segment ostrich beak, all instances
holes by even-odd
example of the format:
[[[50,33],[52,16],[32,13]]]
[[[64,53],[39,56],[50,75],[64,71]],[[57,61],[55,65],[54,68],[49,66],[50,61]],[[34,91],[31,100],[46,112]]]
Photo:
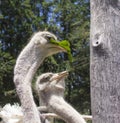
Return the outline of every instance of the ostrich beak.
[[[55,52],[66,52],[67,54],[67,50],[64,48],[58,45],[54,44],[51,45],[53,46],[49,48],[54,49],[55,49]]]
[[[59,80],[63,78],[67,77],[68,73],[68,71],[64,71],[62,72],[57,74],[57,76],[56,76],[52,78],[51,78],[50,82],[56,80]],[[58,82],[60,81],[56,81]]]
[[[67,50],[60,46],[57,46],[60,50],[67,53]]]

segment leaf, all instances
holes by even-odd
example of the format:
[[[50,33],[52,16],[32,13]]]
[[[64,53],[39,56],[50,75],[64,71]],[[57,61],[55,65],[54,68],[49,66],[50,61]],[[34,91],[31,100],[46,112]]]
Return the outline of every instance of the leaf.
[[[53,39],[51,39],[50,42],[59,46],[60,46],[66,50],[68,54],[68,58],[70,61],[71,62],[72,62],[72,58],[73,60],[71,52],[70,45],[69,41],[65,40],[63,40],[59,42]]]

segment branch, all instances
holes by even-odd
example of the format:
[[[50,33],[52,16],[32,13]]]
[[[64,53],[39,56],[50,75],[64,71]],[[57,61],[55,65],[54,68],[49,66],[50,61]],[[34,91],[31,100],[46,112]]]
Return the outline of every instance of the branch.
[[[46,112],[47,111],[47,107],[45,106],[39,106],[38,109],[40,112]]]
[[[47,117],[45,118],[52,117],[62,119],[61,117],[53,113],[44,113],[40,115],[45,117]],[[92,116],[90,115],[82,115],[82,117],[86,120],[92,120]]]
[[[92,120],[92,116],[90,115],[82,115],[82,117],[86,120]]]

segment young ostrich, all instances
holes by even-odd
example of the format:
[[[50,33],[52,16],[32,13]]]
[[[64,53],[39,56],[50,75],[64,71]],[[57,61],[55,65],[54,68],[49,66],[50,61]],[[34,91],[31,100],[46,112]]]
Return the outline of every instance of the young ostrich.
[[[56,40],[57,40],[56,36],[46,31],[42,31],[44,32],[39,32],[34,35],[33,36],[30,41],[20,54],[16,62],[16,64],[14,70],[14,81],[16,88],[17,93],[20,99],[23,112],[24,116],[23,114],[24,118],[23,123],[41,123],[39,115],[39,113],[35,104],[34,101],[32,93],[31,84],[33,77],[37,70],[40,65],[46,57],[59,52],[65,51],[63,48],[57,45],[50,43],[49,39],[52,38]]]
[[[63,95],[65,88],[65,77],[66,77],[68,73],[66,71],[59,73],[55,74],[51,73],[43,74],[42,75],[38,77],[36,84],[36,87],[38,91],[39,96],[42,101],[46,106],[49,112],[52,112],[56,114],[64,120],[65,122],[70,123],[86,123],[85,121],[79,113],[70,105],[64,100]]]

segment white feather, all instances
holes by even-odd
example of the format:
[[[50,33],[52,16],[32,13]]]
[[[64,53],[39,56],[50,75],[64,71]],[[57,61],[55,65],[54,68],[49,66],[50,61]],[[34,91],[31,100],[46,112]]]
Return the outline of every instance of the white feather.
[[[5,123],[20,123],[21,120],[22,122],[23,117],[22,108],[20,107],[18,103],[13,104],[15,105],[7,104],[5,105],[0,112],[0,116]]]

